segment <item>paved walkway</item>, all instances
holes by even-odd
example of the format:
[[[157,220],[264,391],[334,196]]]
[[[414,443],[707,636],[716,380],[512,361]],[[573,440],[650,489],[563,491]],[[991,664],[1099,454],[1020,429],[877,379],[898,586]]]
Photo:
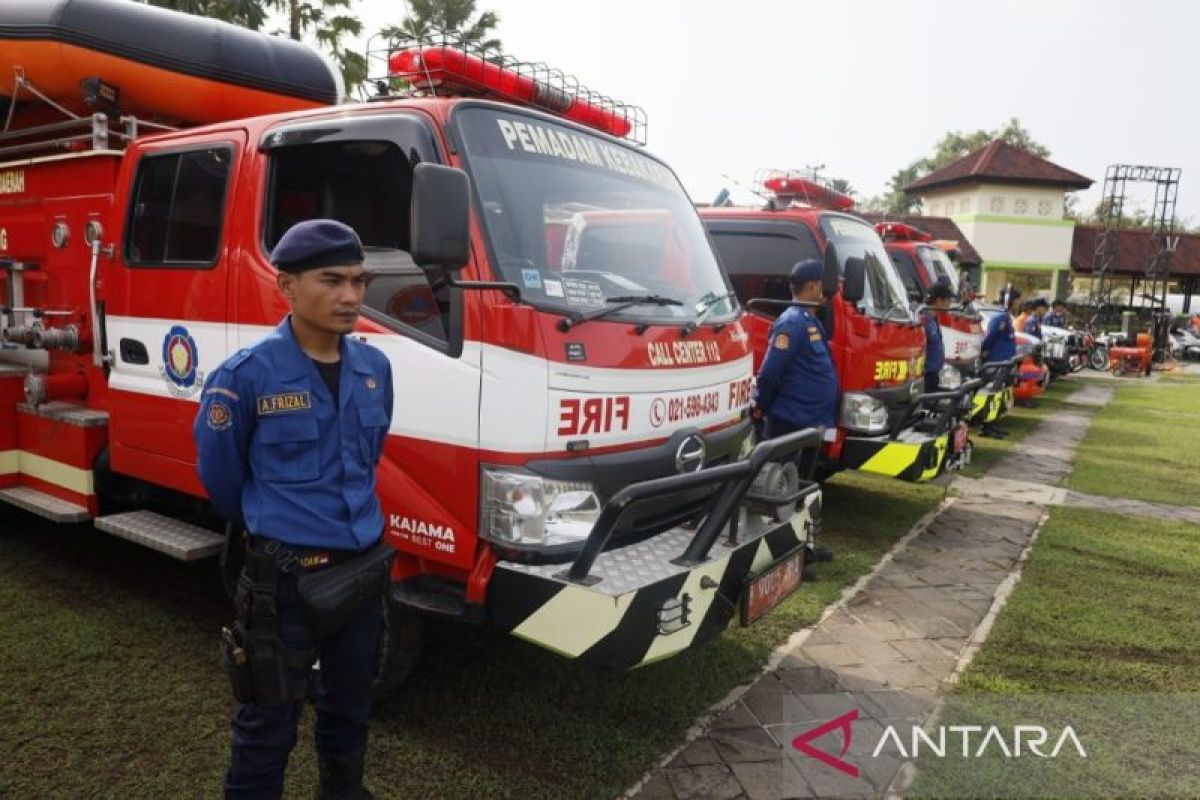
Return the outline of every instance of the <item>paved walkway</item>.
[[[1013,502],[1049,506],[1069,506],[1110,512],[1130,516],[1157,518],[1195,524],[1200,524],[1200,507],[1148,502],[1133,499],[1090,494],[1058,487],[1024,481],[992,478],[984,479],[975,479],[958,476],[951,482],[951,488],[956,492],[967,496],[985,498],[1001,502]]]
[[[1021,499],[975,495],[950,499],[923,529],[902,540],[850,598],[839,604],[816,626],[800,634],[775,668],[768,670],[736,699],[701,722],[696,735],[629,795],[644,800],[680,800],[695,798],[879,797],[895,787],[903,762],[886,756],[870,757],[887,724],[902,728],[922,724],[934,710],[940,694],[971,658],[1019,574],[1019,566],[1032,543],[1050,500],[1043,493]],[[1090,408],[1108,402],[1112,388],[1088,385],[1067,399],[1074,406],[1049,415],[1030,436],[1041,445],[1037,454],[1022,448],[999,461],[988,474],[1049,491],[1069,473],[1071,459],[1090,422]],[[845,754],[842,731],[834,727],[807,740],[808,746],[853,765],[857,778],[795,748],[794,739],[848,713],[857,715]]]

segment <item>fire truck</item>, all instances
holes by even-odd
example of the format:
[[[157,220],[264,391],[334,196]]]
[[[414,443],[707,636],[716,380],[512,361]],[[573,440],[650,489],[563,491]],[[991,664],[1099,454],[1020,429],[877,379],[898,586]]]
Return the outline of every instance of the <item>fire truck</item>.
[[[793,265],[806,258],[823,259],[826,304],[815,310],[827,333],[842,395],[838,427],[825,433],[821,471],[826,474],[849,468],[914,481],[926,481],[969,460],[970,448],[963,408],[979,382],[969,381],[952,391],[923,394],[924,331],[908,302],[906,291],[874,228],[849,212],[854,200],[789,170],[770,170],[755,179],[770,198],[765,208],[701,208],[701,214],[738,294],[748,308],[744,324],[750,336],[757,370],[766,351],[772,321],[792,300],[787,278]]]
[[[353,226],[364,242],[371,279],[356,335],[387,354],[395,377],[395,412],[377,475],[388,540],[397,550],[388,601],[389,642],[413,640],[423,618],[483,623],[569,657],[623,670],[667,657],[717,636],[737,614],[748,625],[797,588],[820,508],[820,486],[800,475],[793,462],[820,443],[816,430],[753,447],[749,414],[752,358],[739,307],[688,197],[669,167],[637,146],[645,115],[543,67],[439,42],[395,43],[371,58],[388,70],[378,86],[404,94],[340,106],[337,76],[317,54],[298,44],[123,0],[15,0],[0,10],[0,91],[8,124],[0,139],[0,269],[3,279],[3,347],[0,351],[0,500],[60,523],[83,523],[187,561],[215,556],[237,533],[213,516],[197,477],[191,431],[205,377],[229,356],[265,336],[288,313],[267,254],[285,230],[302,219],[331,216]],[[317,430],[283,414],[259,420],[255,442],[303,460]],[[604,234],[606,214],[642,219],[653,233],[633,242]],[[317,377],[296,375],[298,391]],[[298,468],[291,480],[315,480]]]
[[[982,316],[975,307],[972,298],[964,297],[957,272],[942,247],[935,243],[932,236],[917,227],[897,222],[880,222],[874,227],[885,243],[885,247],[910,295],[916,302],[920,302],[929,288],[939,281],[948,283],[957,298],[957,305],[937,316],[945,347],[946,363],[939,377],[939,386],[950,389],[960,387],[964,381],[979,377],[985,382],[972,396],[970,422],[991,424],[1008,412],[1014,400],[1012,386],[1015,363],[981,364],[981,346],[983,339]]]

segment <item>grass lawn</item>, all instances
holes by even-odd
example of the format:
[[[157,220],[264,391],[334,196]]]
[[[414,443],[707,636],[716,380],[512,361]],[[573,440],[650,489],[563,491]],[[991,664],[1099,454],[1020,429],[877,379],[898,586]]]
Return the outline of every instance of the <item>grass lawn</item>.
[[[1200,505],[1197,478],[1200,474],[1200,378],[1174,376],[1155,383],[1144,383],[1134,379],[1119,383],[1114,400],[1097,414],[1077,454],[1074,469],[1066,484],[1070,488],[1084,492],[1181,505]]]
[[[230,615],[211,564],[185,565],[85,527],[58,527],[7,508],[0,511],[0,653],[0,680],[0,749],[7,761],[0,773],[0,797],[216,797],[227,756],[230,695],[217,659],[216,630]],[[814,621],[844,586],[869,569],[897,538],[941,499],[943,489],[847,474],[831,480],[826,488],[823,541],[835,550],[836,561],[818,566],[820,576],[750,629],[732,628],[716,642],[684,656],[619,676],[576,665],[513,638],[491,639],[443,629],[434,632],[406,696],[379,711],[373,721],[368,783],[380,797],[611,797],[621,792],[681,740],[695,716],[758,672],[769,652],[800,627]],[[289,796],[312,797],[316,780],[309,714],[289,772]]]
[[[1055,761],[988,759],[925,759],[912,796],[1175,796],[1195,796],[1200,756],[1194,733],[1200,722],[1200,534],[1194,526],[1061,507],[1052,511],[1016,589],[950,701],[943,724],[1031,722],[1030,711],[1036,708],[1041,719],[1067,720],[1090,746],[1087,761],[1071,758]]]
[[[981,436],[977,427],[972,428],[971,440],[974,446],[971,463],[960,474],[973,478],[982,477],[985,472],[1005,455],[1012,451],[1046,416],[1061,408],[1065,397],[1080,388],[1081,382],[1076,379],[1068,378],[1053,382],[1038,400],[1038,406],[1034,408],[1014,407],[997,424],[1011,434],[1005,439],[992,439]]]

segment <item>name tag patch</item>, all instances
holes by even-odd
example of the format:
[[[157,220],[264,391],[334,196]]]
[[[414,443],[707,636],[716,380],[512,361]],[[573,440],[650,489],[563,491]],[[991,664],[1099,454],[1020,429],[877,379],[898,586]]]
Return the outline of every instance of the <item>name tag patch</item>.
[[[259,416],[300,411],[311,409],[311,396],[309,391],[301,391],[257,397],[257,412]]]

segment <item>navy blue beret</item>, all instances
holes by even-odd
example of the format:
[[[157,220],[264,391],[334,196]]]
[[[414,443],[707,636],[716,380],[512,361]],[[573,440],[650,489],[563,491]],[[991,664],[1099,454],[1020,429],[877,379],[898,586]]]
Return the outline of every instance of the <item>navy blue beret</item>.
[[[271,253],[271,261],[280,271],[292,273],[329,266],[343,266],[359,264],[364,261],[364,252],[360,239],[353,229],[339,221],[328,219],[313,219],[297,223],[285,232]]]
[[[815,259],[805,259],[794,265],[790,273],[789,281],[792,286],[800,286],[811,281],[818,281],[822,280],[823,274],[823,266],[821,262]]]

